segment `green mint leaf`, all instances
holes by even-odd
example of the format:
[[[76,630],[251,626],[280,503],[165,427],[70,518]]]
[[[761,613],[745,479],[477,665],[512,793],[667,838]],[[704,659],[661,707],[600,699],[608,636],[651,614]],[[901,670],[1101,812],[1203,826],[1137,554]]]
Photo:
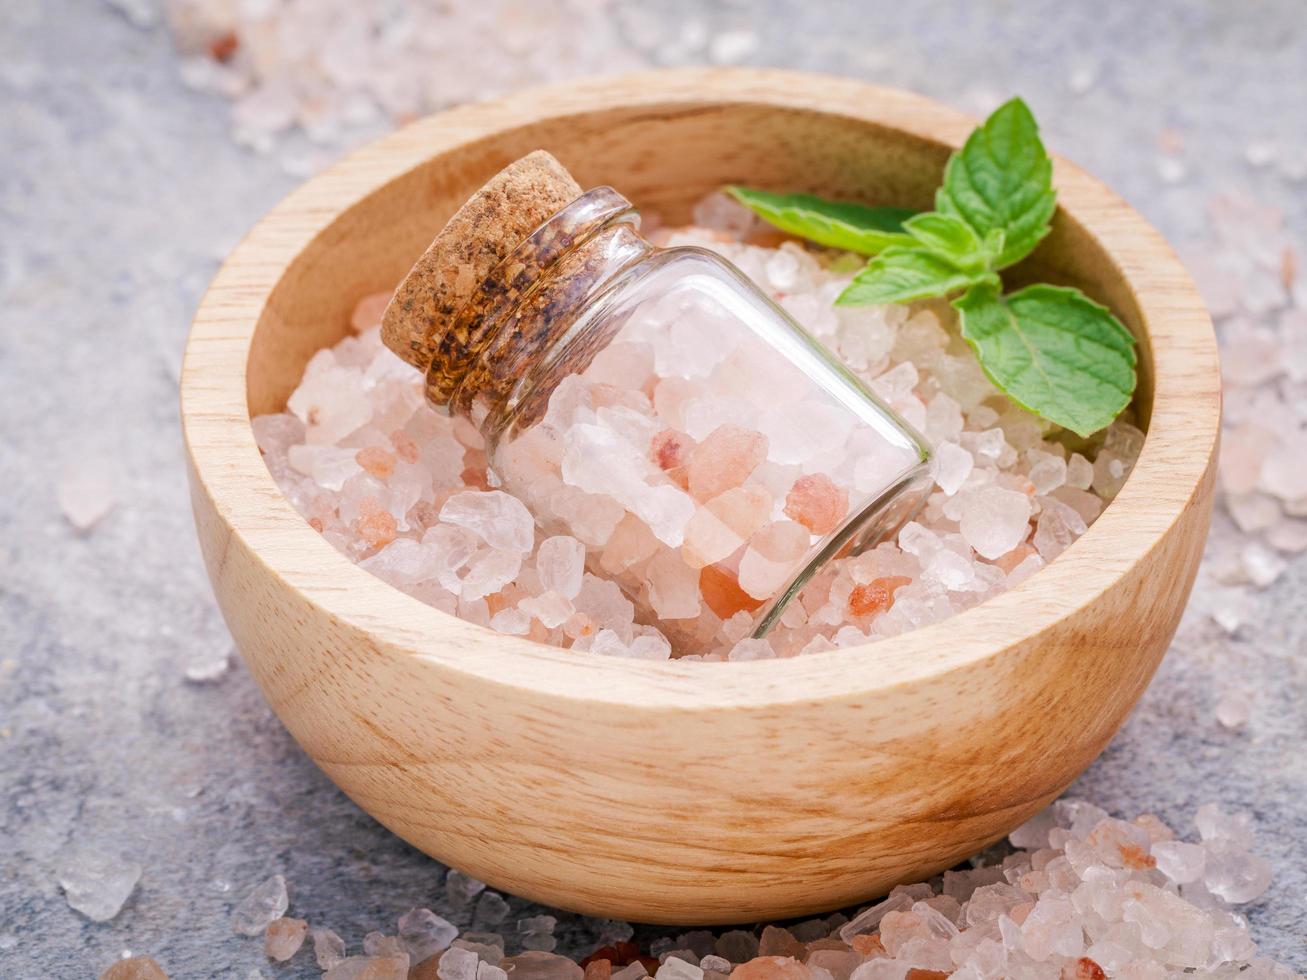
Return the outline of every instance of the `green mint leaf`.
[[[968,139],[963,148],[951,155],[945,170],[944,181],[936,196],[936,210],[964,219],[981,238],[996,230],[1004,232],[1004,244],[994,263],[994,269],[1007,267],[1029,254],[1048,231],[1056,203],[1051,181],[1052,165],[1038,134],[1038,126],[1025,103],[1016,97],[997,109]]]
[[[939,254],[920,248],[892,247],[871,260],[836,300],[836,305],[848,306],[899,303],[946,295],[990,278],[998,280],[981,269],[962,269]]]
[[[904,222],[904,230],[928,250],[942,256],[963,269],[984,266],[986,257],[982,251],[982,242],[973,229],[963,220],[955,216],[938,212],[931,212],[916,215]]]
[[[849,202],[829,201],[809,194],[777,194],[751,188],[732,186],[725,191],[767,222],[784,231],[823,245],[871,256],[888,247],[911,242],[903,232],[903,222],[915,212],[908,209],[892,207],[875,207]]]
[[[1003,298],[993,282],[976,285],[952,304],[961,312],[963,337],[972,345],[986,374],[1013,402],[1084,437],[1107,426],[1131,400],[1136,381],[1135,338],[1109,311],[1074,289],[1044,285],[1033,285]]]

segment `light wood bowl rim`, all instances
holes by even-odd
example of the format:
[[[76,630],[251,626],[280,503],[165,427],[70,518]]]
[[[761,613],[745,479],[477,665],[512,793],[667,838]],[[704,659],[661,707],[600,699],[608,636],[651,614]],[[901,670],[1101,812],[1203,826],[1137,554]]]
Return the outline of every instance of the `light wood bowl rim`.
[[[264,464],[253,439],[246,394],[246,362],[261,310],[289,264],[335,219],[374,190],[442,152],[529,122],[612,107],[611,90],[619,89],[629,107],[732,102],[813,111],[812,91],[822,91],[821,110],[956,147],[975,125],[975,119],[916,94],[834,77],[767,69],[677,69],[589,79],[517,93],[499,101],[463,107],[423,119],[359,150],[301,186],[260,221],[224,262],[198,308],[187,346],[181,381],[182,426],[200,491],[211,497],[218,514],[284,588],[299,594],[331,617],[372,639],[378,657],[407,656],[431,664],[433,684],[450,669],[534,698],[627,705],[644,712],[703,712],[863,698],[976,664],[1054,627],[1109,590],[1159,543],[1196,496],[1217,444],[1220,416],[1218,359],[1210,320],[1183,266],[1161,236],[1116,194],[1072,164],[1054,159],[1059,204],[1105,248],[1138,304],[1153,353],[1154,393],[1149,431],[1141,457],[1119,496],[1073,547],[1021,585],[941,623],[872,644],[795,658],[736,663],[639,662],[573,652],[490,631],[427,606],[358,567],[321,538],[282,494]]]

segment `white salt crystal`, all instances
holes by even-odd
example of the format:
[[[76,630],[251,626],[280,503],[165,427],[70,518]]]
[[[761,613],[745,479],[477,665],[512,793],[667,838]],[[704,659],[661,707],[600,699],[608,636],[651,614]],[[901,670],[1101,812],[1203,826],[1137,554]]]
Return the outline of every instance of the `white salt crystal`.
[[[713,37],[709,45],[709,55],[712,61],[718,64],[735,64],[745,59],[757,48],[759,41],[758,36],[752,31],[739,30],[724,32]]]
[[[1222,694],[1215,707],[1214,712],[1218,722],[1224,727],[1234,729],[1242,727],[1249,721],[1251,714],[1251,704],[1246,694],[1235,690],[1226,690]]]
[[[1184,181],[1188,175],[1188,168],[1180,157],[1169,155],[1158,155],[1155,160],[1155,167],[1158,176],[1164,184],[1178,184]]]
[[[963,536],[976,551],[985,558],[996,559],[1012,550],[1025,539],[1032,510],[1030,498],[1021,493],[996,487],[982,487],[972,490],[962,490],[956,498],[961,512],[960,529]]]
[[[440,510],[440,520],[464,527],[476,534],[493,549],[523,555],[531,552],[534,542],[534,521],[530,513],[520,500],[502,491],[468,491],[451,496]]]
[[[217,655],[191,664],[185,669],[184,676],[185,680],[193,684],[202,685],[216,682],[226,675],[230,667],[232,650],[226,649]]]
[[[495,593],[515,579],[521,569],[522,559],[520,554],[488,548],[479,550],[471,559],[460,584],[460,597],[465,600],[476,600]]]
[[[585,550],[581,542],[569,536],[561,535],[548,538],[541,542],[536,554],[536,566],[543,588],[570,599],[575,597],[580,591],[584,570]]]
[[[1030,456],[1032,463],[1028,476],[1035,489],[1036,494],[1043,495],[1051,493],[1067,482],[1068,463],[1060,457],[1048,453],[1032,452]]]
[[[469,905],[486,887],[485,883],[461,872],[456,869],[450,869],[446,876],[444,888],[446,900],[453,908],[463,908]]]
[[[1077,489],[1088,490],[1092,484],[1093,476],[1093,466],[1085,457],[1078,453],[1072,453],[1067,463],[1066,484]]]
[[[457,947],[451,947],[444,952],[437,967],[437,974],[440,980],[477,980],[477,971],[479,960],[476,953]]]
[[[1247,544],[1240,552],[1241,563],[1249,581],[1259,588],[1267,587],[1275,582],[1288,566],[1287,560],[1259,542],[1254,541]]]
[[[318,967],[324,971],[329,971],[345,959],[345,943],[339,935],[330,929],[314,929],[312,933],[314,955]]]
[[[956,494],[972,471],[974,464],[972,454],[955,443],[947,442],[938,445],[932,460],[935,481],[944,493],[951,496]]]
[[[703,980],[704,972],[699,966],[692,964],[677,956],[668,956],[662,963],[655,974],[655,980]]]
[[[1207,889],[1227,902],[1238,904],[1254,901],[1266,892],[1272,877],[1272,867],[1265,859],[1250,853],[1237,843],[1227,840],[1205,841],[1206,864],[1203,876],[1203,883]]]
[[[86,460],[65,472],[55,487],[55,496],[58,504],[69,523],[80,532],[88,531],[105,517],[115,506],[114,481],[106,465],[97,461]]]
[[[1251,847],[1253,840],[1250,815],[1243,812],[1227,813],[1218,803],[1208,803],[1199,807],[1195,816],[1195,824],[1204,842],[1227,841],[1243,847]]]
[[[254,936],[260,935],[272,921],[285,915],[289,902],[285,878],[278,873],[267,879],[256,887],[237,905],[232,914],[232,926],[234,931],[241,935]]]
[[[141,865],[104,853],[80,850],[68,861],[59,876],[59,882],[69,906],[95,922],[111,921],[120,911],[134,891],[142,873]]]
[[[1202,846],[1181,841],[1163,841],[1152,844],[1151,854],[1159,871],[1178,884],[1190,883],[1201,879],[1205,868],[1206,852]]]

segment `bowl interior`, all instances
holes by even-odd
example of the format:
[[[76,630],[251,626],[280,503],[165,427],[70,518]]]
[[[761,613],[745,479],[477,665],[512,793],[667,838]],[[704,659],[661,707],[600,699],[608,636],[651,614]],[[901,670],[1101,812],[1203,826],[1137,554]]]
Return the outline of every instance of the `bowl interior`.
[[[248,410],[253,415],[282,410],[313,352],[344,337],[354,305],[366,294],[393,288],[456,208],[495,171],[532,149],[546,148],[571,169],[583,187],[611,184],[641,208],[672,224],[689,221],[692,204],[724,184],[738,182],[780,191],[806,191],[834,198],[929,209],[950,147],[939,141],[836,113],[738,102],[687,104],[679,102],[662,106],[645,104],[559,115],[522,124],[438,154],[369,193],[341,213],[286,270],[272,292],[253,334],[246,374]],[[1114,310],[1141,341],[1136,411],[1146,429],[1153,400],[1153,354],[1134,292],[1100,242],[1066,210],[1059,208],[1052,232],[1030,258],[1009,272],[1013,284],[1035,279],[1076,285]]]

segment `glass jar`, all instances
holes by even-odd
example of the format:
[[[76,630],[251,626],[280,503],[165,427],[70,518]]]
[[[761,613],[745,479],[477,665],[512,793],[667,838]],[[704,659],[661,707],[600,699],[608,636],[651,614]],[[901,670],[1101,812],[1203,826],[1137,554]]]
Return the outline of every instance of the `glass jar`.
[[[462,305],[443,323],[424,324],[416,342],[394,328],[385,335],[392,348],[426,369],[426,396],[435,408],[469,417],[483,433],[493,471],[550,534],[569,534],[584,543],[590,570],[617,583],[636,606],[637,620],[658,625],[680,653],[704,650],[725,636],[764,635],[811,576],[834,556],[855,553],[892,535],[916,512],[930,488],[925,440],[879,400],[821,345],[724,258],[698,247],[656,248],[639,234],[639,214],[621,194],[602,186],[577,196],[511,247],[476,282],[456,291]],[[403,304],[414,286],[406,280],[392,305]]]

